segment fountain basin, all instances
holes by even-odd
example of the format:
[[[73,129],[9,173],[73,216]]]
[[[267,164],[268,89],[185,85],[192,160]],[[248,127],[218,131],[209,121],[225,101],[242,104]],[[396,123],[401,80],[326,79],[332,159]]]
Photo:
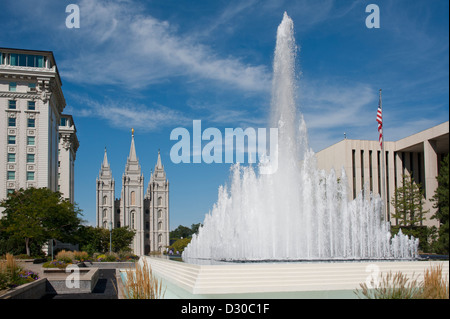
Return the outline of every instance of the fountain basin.
[[[374,271],[385,274],[391,271],[394,273],[400,271],[409,278],[416,277],[421,280],[426,269],[432,266],[442,265],[443,276],[448,276],[449,261],[376,261],[354,262],[281,262],[253,263],[230,263],[215,265],[199,265],[180,262],[153,257],[143,256],[138,263],[142,264],[144,259],[152,268],[154,274],[162,279],[167,288],[166,298],[322,298],[358,298],[354,293],[355,289],[360,289],[360,284],[365,282],[371,275],[375,275]]]

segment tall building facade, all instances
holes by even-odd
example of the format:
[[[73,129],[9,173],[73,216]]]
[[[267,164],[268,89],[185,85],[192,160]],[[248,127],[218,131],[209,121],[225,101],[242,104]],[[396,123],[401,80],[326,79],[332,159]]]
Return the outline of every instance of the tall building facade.
[[[74,165],[75,155],[79,145],[73,120],[71,116],[61,114],[67,105],[61,88],[62,84],[52,51],[24,50],[20,49],[0,48],[0,187],[0,199],[6,198],[7,194],[22,188],[37,187],[46,187],[54,191],[60,190],[65,197],[73,201],[74,191]],[[67,128],[70,132],[63,132],[65,128],[61,128],[61,120],[68,116],[70,124]],[[66,157],[63,150],[70,150],[70,156]],[[67,165],[71,168],[68,175],[64,170]]]
[[[144,255],[153,252],[160,252],[169,245],[169,184],[159,151],[155,169],[152,173],[144,195],[144,179],[136,152],[133,130],[130,149],[122,179],[121,197],[115,200],[115,183],[105,149],[104,157],[96,183],[96,212],[97,226],[109,229],[118,227],[127,226],[136,232],[131,248],[136,255]]]
[[[379,141],[345,139],[317,153],[318,168],[327,170],[334,169],[339,177],[343,168],[349,184],[349,199],[354,199],[364,187],[376,194],[382,194],[382,177],[385,177],[385,189],[386,195],[384,199],[386,220],[390,220],[392,225],[397,225],[398,221],[391,219],[391,215],[395,213],[393,198],[395,189],[402,186],[402,175],[410,175],[416,183],[421,185],[424,195],[424,211],[429,210],[422,225],[433,226],[438,226],[438,221],[430,217],[435,214],[432,198],[438,185],[436,178],[439,174],[440,164],[443,158],[449,154],[449,121],[396,141],[384,141],[385,161],[384,175],[383,171],[381,151]]]

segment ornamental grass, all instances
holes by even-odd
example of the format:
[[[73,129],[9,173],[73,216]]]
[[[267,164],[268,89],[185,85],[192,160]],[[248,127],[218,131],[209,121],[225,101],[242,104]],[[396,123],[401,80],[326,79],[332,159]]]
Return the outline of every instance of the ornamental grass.
[[[359,298],[376,299],[449,299],[449,287],[448,276],[443,276],[442,271],[442,265],[437,266],[433,266],[425,270],[422,282],[418,282],[418,276],[413,275],[411,279],[400,272],[394,273],[390,272],[386,274],[382,274],[380,284],[374,288],[369,288],[366,283],[360,284],[361,290],[356,290],[355,293]]]
[[[166,288],[163,292],[162,282],[155,277],[152,272],[151,265],[150,267],[144,259],[142,267],[138,262],[135,266],[135,269],[126,269],[126,281],[122,287],[123,291],[122,292],[126,299],[160,299],[164,298]]]
[[[10,254],[6,254],[4,262],[0,260],[0,290],[6,289],[13,288],[26,283],[39,279],[38,275],[31,271],[23,270],[16,262],[14,256]]]

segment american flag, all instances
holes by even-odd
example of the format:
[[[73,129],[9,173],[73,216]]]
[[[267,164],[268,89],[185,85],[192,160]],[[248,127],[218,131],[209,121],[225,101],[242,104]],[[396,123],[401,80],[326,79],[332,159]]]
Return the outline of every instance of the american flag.
[[[378,122],[378,126],[379,138],[380,147],[382,147],[382,136],[383,138],[382,129],[382,116],[381,99],[381,91],[380,93],[380,98],[377,112],[377,116],[376,121]]]

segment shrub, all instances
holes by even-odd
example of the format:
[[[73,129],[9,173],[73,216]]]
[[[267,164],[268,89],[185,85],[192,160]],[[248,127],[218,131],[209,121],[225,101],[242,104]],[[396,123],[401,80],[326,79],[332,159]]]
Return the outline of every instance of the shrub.
[[[107,256],[105,254],[101,254],[96,257],[97,261],[102,262],[102,261],[106,261]]]
[[[169,245],[169,249],[173,249],[173,251],[175,254],[178,250],[179,253],[182,253],[187,245],[190,243],[191,239],[192,238],[182,238],[184,239],[180,239],[175,242],[170,246]]]
[[[43,264],[42,267],[45,268],[55,268],[64,269],[69,265],[73,263],[69,262],[66,262],[62,260],[52,260],[54,261],[49,261]]]
[[[0,261],[0,290],[3,289],[12,288],[35,280],[39,278],[37,274],[31,271],[22,270],[16,263],[15,259],[11,254],[6,254],[6,261]]]
[[[58,252],[55,258],[56,260],[63,261],[67,263],[72,263],[75,258],[74,257],[74,252],[70,251],[67,251],[63,250],[59,252]]]
[[[75,251],[74,254],[74,260],[76,260],[80,262],[87,261],[89,258],[89,256],[87,252],[81,251]]]
[[[120,260],[117,254],[113,252],[111,253],[106,254],[106,260],[104,260],[108,262],[112,262],[119,261]]]

